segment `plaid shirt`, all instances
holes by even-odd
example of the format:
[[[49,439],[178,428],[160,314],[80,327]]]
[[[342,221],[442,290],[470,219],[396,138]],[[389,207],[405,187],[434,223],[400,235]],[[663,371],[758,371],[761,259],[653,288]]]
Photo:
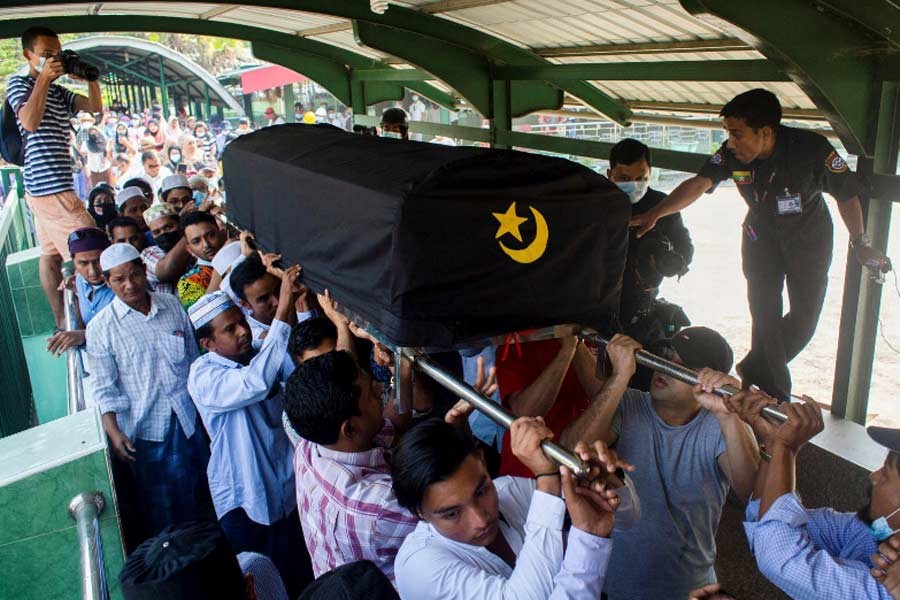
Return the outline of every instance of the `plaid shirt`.
[[[758,518],[760,499],[752,499],[746,509],[746,519],[744,526],[750,546],[761,572],[774,584],[791,597],[800,600],[889,600],[891,596],[887,589],[870,575],[871,557],[877,550],[877,543],[870,533],[867,525],[853,513],[842,513],[826,508],[807,510],[792,492],[777,498],[762,519]]]
[[[192,436],[198,415],[187,390],[187,381],[191,362],[199,355],[190,320],[176,297],[168,294],[151,293],[151,308],[147,316],[130,308],[118,298],[91,320],[86,329],[86,365],[89,376],[86,380],[86,399],[100,407],[101,414],[115,412],[122,432],[131,439],[161,442],[165,440],[172,412],[176,415],[187,438]]]
[[[391,422],[385,419],[385,425],[375,440],[376,447],[366,452],[354,453],[336,452],[301,438],[297,442],[294,462],[297,497],[306,542],[316,577],[346,563],[361,560],[371,560],[394,584],[394,559],[406,536],[415,529],[419,519],[398,505],[394,495],[386,451],[393,441],[394,431]]]
[[[166,252],[156,245],[149,245],[142,251],[140,256],[146,268],[148,282],[151,288],[158,293],[166,293],[175,295],[175,284],[171,282],[161,282],[156,273],[157,263],[166,256]]]

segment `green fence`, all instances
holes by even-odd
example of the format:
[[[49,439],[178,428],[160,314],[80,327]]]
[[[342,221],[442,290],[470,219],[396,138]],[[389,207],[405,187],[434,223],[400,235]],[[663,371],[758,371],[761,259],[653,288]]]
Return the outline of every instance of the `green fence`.
[[[21,173],[17,168],[1,168],[0,173],[5,188],[9,190],[0,213],[0,391],[0,438],[38,425],[32,389],[18,324],[6,263],[8,255],[36,246],[30,220],[26,213]]]

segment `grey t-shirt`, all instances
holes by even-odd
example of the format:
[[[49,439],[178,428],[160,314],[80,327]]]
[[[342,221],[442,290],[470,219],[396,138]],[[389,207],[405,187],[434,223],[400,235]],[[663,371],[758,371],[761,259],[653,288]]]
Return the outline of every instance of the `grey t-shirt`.
[[[649,393],[627,389],[613,420],[611,429],[619,434],[616,451],[637,468],[631,474],[641,505],[641,518],[638,524],[626,531],[614,531],[612,556],[607,571],[605,590],[610,600],[638,600],[685,599],[690,590],[716,580],[714,565],[716,552],[715,535],[729,486],[728,480],[716,460],[727,449],[716,417],[703,408],[687,425],[669,426],[655,413]]]

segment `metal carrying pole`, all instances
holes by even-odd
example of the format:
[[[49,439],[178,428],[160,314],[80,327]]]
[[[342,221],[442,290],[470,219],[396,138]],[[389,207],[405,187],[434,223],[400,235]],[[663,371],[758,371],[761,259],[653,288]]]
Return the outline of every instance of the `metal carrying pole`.
[[[508,429],[516,417],[488,398],[484,396],[467,384],[459,380],[453,375],[445,370],[425,355],[410,353],[404,350],[404,355],[412,362],[414,367],[429,376],[436,382],[472,405],[483,414],[498,424]],[[544,441],[541,447],[547,456],[558,463],[571,469],[576,476],[586,476],[589,469],[581,459],[552,441]]]
[[[644,366],[691,385],[695,385],[699,383],[697,371],[667,360],[645,350],[638,350],[635,355],[637,364]],[[772,407],[764,407],[762,413],[766,416],[780,422],[788,420],[786,414]],[[587,330],[582,333],[582,337],[605,346],[610,340],[593,331]],[[730,397],[742,391],[732,386],[727,385],[715,388],[715,393],[723,397]]]
[[[68,513],[75,522],[79,545],[82,576],[82,599],[87,600],[109,600],[109,595],[104,572],[102,553],[102,545],[100,534],[99,517],[105,506],[104,497],[100,491],[78,493],[68,504]]]
[[[78,347],[71,347],[66,351],[67,359],[68,412],[69,415],[86,409],[82,379],[83,367],[81,352]],[[78,323],[74,298],[76,293],[67,287],[63,292],[65,325],[67,331],[74,331],[78,329]],[[62,273],[64,279],[72,275],[72,271],[68,267],[64,267]]]

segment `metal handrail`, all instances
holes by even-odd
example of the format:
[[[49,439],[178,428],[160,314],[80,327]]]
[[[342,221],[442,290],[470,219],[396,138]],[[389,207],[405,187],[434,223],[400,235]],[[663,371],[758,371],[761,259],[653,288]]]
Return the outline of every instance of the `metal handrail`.
[[[82,355],[80,347],[71,347],[66,351],[67,357],[67,379],[68,401],[68,415],[84,410],[86,406],[83,383],[84,372]],[[75,305],[75,293],[70,289],[66,288],[63,292],[65,325],[67,331],[74,331],[78,329],[77,309]],[[63,270],[63,278],[71,277],[72,271],[67,265]]]
[[[70,500],[68,507],[68,513],[75,522],[79,545],[82,576],[82,599],[87,600],[109,600],[109,592],[104,572],[103,555],[99,518],[105,508],[105,501],[102,493],[98,491],[80,493]]]

